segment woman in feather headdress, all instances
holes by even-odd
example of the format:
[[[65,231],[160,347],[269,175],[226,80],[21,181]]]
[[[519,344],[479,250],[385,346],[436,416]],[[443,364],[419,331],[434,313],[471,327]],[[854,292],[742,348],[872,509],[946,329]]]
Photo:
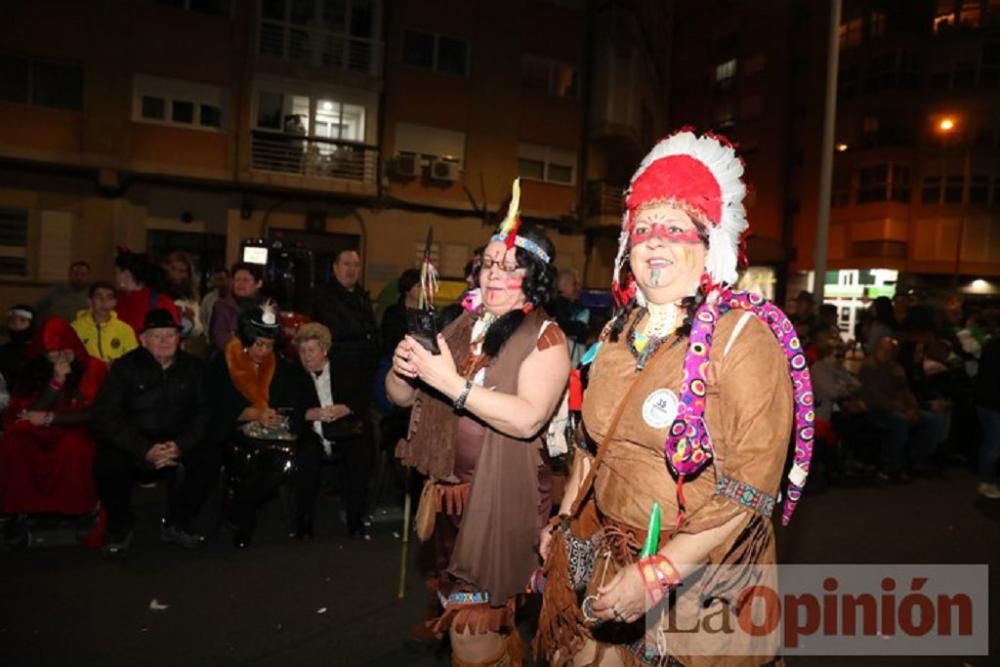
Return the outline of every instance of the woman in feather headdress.
[[[539,230],[520,228],[519,186],[516,181],[506,219],[486,247],[477,275],[483,303],[476,310],[464,312],[437,337],[437,355],[409,335],[397,346],[386,382],[387,396],[397,405],[413,407],[408,437],[400,442],[397,455],[429,478],[417,515],[431,516],[439,576],[437,586],[444,613],[432,624],[436,632],[450,632],[454,665],[520,665],[522,649],[514,623],[514,602],[538,564],[537,533],[549,516],[551,475],[543,455],[541,438],[566,385],[570,365],[565,337],[543,310],[555,296],[554,246]]]

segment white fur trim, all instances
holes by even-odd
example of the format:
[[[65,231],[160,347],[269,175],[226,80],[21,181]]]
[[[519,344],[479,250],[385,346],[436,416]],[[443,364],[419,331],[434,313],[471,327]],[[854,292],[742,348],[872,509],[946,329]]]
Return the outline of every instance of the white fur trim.
[[[787,477],[792,483],[799,487],[803,487],[805,485],[808,474],[800,465],[796,464],[790,469]]]
[[[706,259],[706,270],[716,283],[735,284],[738,278],[738,247],[741,236],[748,227],[743,201],[746,193],[746,187],[742,180],[744,168],[734,149],[709,136],[698,136],[689,131],[677,133],[659,142],[643,160],[630,181],[630,186],[656,161],[666,157],[678,155],[688,155],[706,165],[721,189],[721,220],[709,229],[709,249]],[[620,247],[619,256],[623,253]]]

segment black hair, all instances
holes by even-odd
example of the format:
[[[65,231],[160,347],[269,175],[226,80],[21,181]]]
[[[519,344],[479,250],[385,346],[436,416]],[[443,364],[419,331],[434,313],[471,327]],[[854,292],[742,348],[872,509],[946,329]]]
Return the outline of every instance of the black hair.
[[[873,308],[875,320],[889,327],[894,330],[899,327],[895,317],[892,300],[886,296],[880,296],[873,300]]]
[[[413,286],[420,282],[420,272],[416,269],[407,269],[401,273],[397,281],[397,287],[400,299],[403,299]]]
[[[40,352],[28,361],[24,369],[18,377],[16,385],[12,389],[12,393],[20,397],[34,397],[39,395],[48,385],[52,378],[54,366],[47,357],[45,352]],[[75,391],[84,373],[84,369],[80,360],[74,358],[70,365],[72,369],[64,382],[64,391],[71,394]]]
[[[351,247],[339,249],[335,254],[333,260],[333,264],[339,263],[343,255],[348,252],[354,252],[360,256],[360,252],[357,248]]]
[[[143,253],[137,253],[126,250],[120,250],[116,256],[114,264],[119,270],[129,272],[137,284],[144,285],[148,285],[153,280],[153,266],[147,254]]]
[[[92,299],[94,296],[97,290],[103,289],[110,290],[117,297],[117,290],[114,285],[106,281],[97,281],[91,285],[88,291],[88,297]]]
[[[91,266],[90,263],[84,260],[74,260],[70,265],[70,269],[78,267],[82,267],[91,270]]]
[[[236,273],[240,271],[246,271],[251,275],[256,283],[262,282],[263,276],[263,271],[260,265],[247,262],[240,261],[233,264],[229,272],[230,277],[235,277]]]
[[[555,248],[542,229],[533,225],[525,225],[518,231],[518,235],[536,243],[548,254],[550,261],[544,262],[532,252],[515,246],[515,257],[517,265],[528,269],[521,285],[527,304],[534,309],[550,307],[557,294],[557,273],[554,266],[555,256]],[[489,328],[483,342],[483,352],[491,358],[495,358],[505,343],[523,322],[527,313],[522,309],[515,309],[498,318]]]

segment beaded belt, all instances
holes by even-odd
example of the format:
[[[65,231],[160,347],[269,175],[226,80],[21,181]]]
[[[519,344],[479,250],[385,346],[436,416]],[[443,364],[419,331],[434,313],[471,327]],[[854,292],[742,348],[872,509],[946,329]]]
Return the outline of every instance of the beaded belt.
[[[730,497],[742,505],[759,513],[768,518],[773,514],[776,501],[774,497],[750,485],[735,479],[722,476],[717,479],[716,494]]]

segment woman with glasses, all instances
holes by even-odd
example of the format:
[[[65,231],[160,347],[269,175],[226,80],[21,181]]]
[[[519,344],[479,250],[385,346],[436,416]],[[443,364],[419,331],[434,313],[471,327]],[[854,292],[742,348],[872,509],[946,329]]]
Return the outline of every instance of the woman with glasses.
[[[428,477],[418,516],[437,509],[433,528],[439,596],[445,612],[432,626],[436,632],[450,632],[453,665],[519,664],[522,650],[514,622],[514,601],[538,566],[537,537],[550,513],[551,474],[544,458],[542,436],[565,388],[570,368],[566,337],[542,309],[555,297],[554,245],[537,229],[520,229],[518,184],[515,180],[514,193],[505,222],[486,246],[477,276],[483,302],[477,310],[463,313],[436,338],[440,354],[430,352],[410,334],[396,347],[386,384],[387,394],[396,405],[413,407],[408,438],[401,441],[397,453],[402,461]]]

